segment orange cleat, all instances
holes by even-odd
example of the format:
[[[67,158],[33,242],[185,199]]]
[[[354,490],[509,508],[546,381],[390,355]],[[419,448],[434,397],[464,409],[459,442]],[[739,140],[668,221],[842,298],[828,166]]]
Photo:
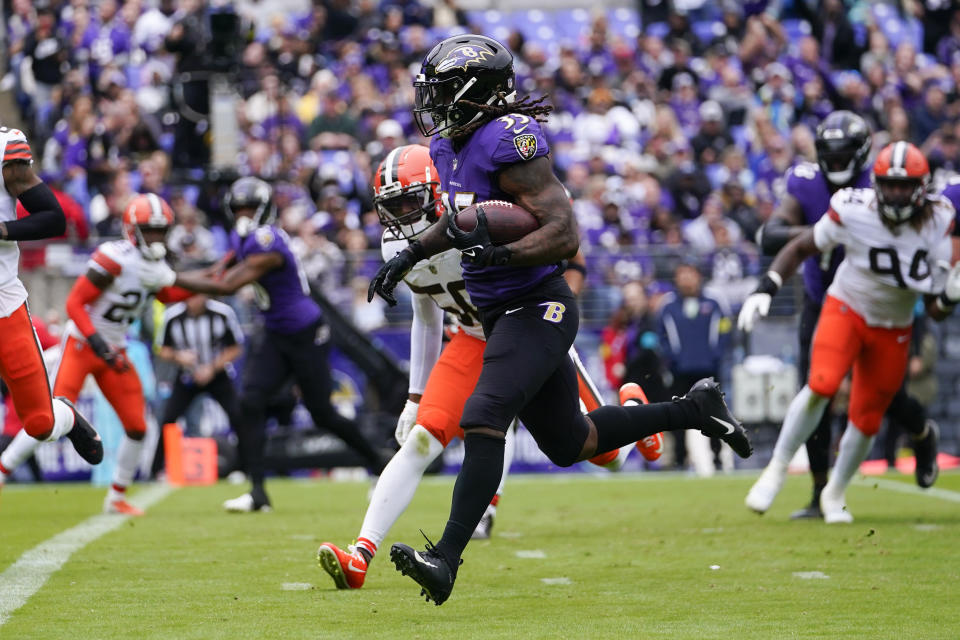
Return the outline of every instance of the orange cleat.
[[[131,504],[124,499],[117,499],[119,500],[107,501],[104,506],[104,512],[106,513],[127,515],[136,517],[143,516],[145,512],[141,509]]]
[[[636,448],[647,461],[654,461],[659,459],[663,451],[663,432],[646,437],[636,443]],[[625,406],[650,403],[642,389],[637,383],[629,382],[620,387],[619,394],[620,405]]]
[[[318,563],[333,579],[338,589],[360,589],[363,585],[368,566],[367,561],[357,548],[352,545],[348,546],[349,554],[340,549],[334,544],[326,542],[319,547],[318,554]]]

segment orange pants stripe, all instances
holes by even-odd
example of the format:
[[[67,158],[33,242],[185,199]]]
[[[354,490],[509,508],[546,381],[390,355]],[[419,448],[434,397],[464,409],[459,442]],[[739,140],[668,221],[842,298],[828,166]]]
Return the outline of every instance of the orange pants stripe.
[[[48,438],[54,426],[54,416],[49,381],[41,351],[26,305],[24,303],[8,317],[0,318],[0,375],[9,388],[14,406],[26,432],[33,437],[42,440]]]
[[[78,340],[71,336],[66,341],[54,385],[54,394],[76,402],[87,375],[93,375],[101,391],[117,414],[126,432],[135,438],[146,432],[145,411],[145,402],[141,383],[138,375],[132,366],[123,371],[117,371],[96,355],[86,342]]]
[[[852,366],[853,371],[848,413],[849,419],[860,431],[869,436],[875,435],[879,429],[884,414],[893,398],[901,386],[906,372],[912,328],[885,328],[868,326],[862,317],[841,301],[831,296],[826,296],[811,348],[811,363],[808,383],[812,391],[822,396],[833,397]]]

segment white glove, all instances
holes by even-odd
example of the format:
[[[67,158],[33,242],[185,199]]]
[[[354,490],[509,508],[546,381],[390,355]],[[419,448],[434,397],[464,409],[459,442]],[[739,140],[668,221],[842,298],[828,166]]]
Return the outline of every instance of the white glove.
[[[946,300],[953,304],[960,302],[960,262],[953,265],[948,274],[942,295]]]
[[[141,264],[140,275],[140,280],[143,286],[153,290],[159,290],[165,287],[172,286],[176,280],[176,272],[163,260],[145,261]]]
[[[416,424],[419,403],[412,401],[408,399],[399,417],[395,433],[395,440],[402,446],[408,437],[412,429]]]
[[[752,331],[757,315],[764,317],[768,315],[772,299],[771,294],[758,292],[752,294],[746,299],[738,316],[738,327],[741,331],[748,332]]]

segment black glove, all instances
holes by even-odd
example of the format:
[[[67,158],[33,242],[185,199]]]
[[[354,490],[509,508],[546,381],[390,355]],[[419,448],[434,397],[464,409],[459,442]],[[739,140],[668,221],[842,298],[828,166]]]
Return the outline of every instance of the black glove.
[[[463,231],[457,227],[454,221],[454,215],[448,215],[447,235],[451,239],[452,243],[471,263],[483,266],[507,264],[513,254],[506,246],[495,246],[490,237],[485,213],[482,207],[477,207],[477,223],[475,229],[469,232]]]
[[[130,365],[122,353],[113,350],[98,333],[94,333],[87,337],[87,341],[94,353],[108,364],[112,368],[120,372],[127,370]]]
[[[401,251],[381,267],[370,283],[368,290],[368,302],[372,301],[375,295],[379,295],[391,306],[395,306],[397,301],[393,294],[395,288],[414,265],[426,256],[419,242],[415,241]]]

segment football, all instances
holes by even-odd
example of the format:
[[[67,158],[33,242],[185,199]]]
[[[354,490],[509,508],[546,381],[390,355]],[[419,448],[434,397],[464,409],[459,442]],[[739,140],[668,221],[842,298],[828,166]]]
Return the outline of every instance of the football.
[[[467,232],[472,231],[476,228],[477,208],[482,207],[486,217],[491,240],[497,245],[508,244],[521,238],[539,228],[539,223],[533,215],[516,204],[500,200],[491,200],[474,204],[462,210],[454,216],[454,223],[460,230]]]

